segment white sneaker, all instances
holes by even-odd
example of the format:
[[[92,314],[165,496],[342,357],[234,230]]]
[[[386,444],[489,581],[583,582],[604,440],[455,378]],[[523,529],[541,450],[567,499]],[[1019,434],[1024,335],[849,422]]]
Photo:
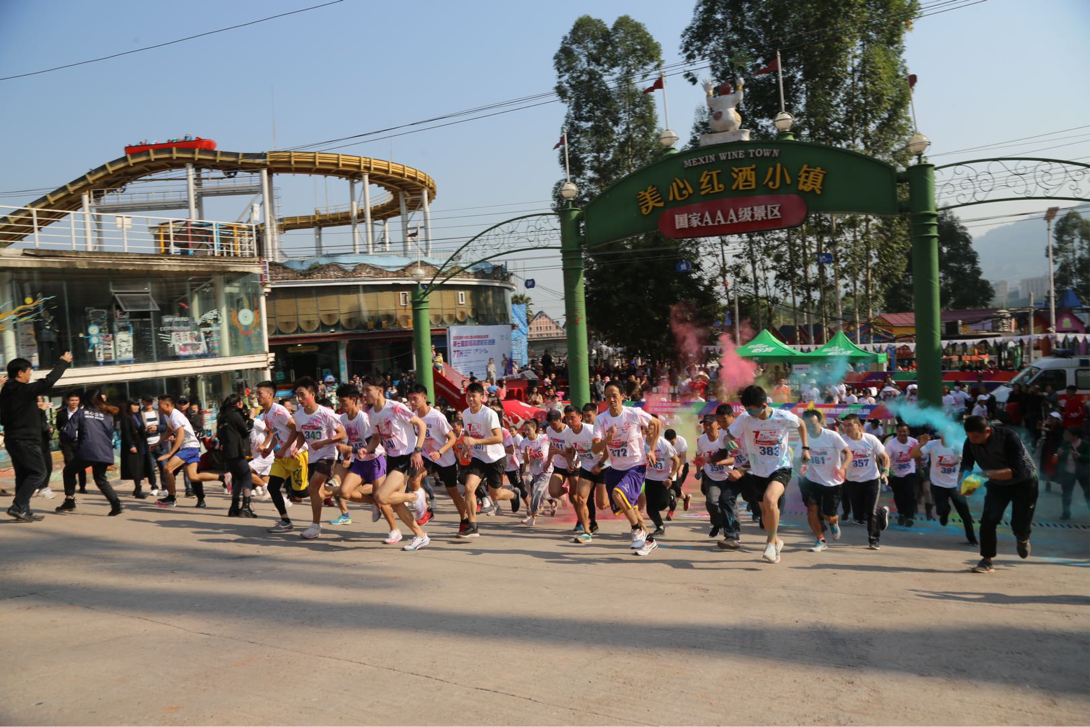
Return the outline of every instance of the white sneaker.
[[[318,538],[321,532],[321,524],[311,524],[308,528],[300,533],[300,537],[307,539],[314,539]]]
[[[152,498],[156,498],[160,496],[161,492],[159,489],[151,489],[148,495]]]
[[[422,488],[416,491],[416,501],[412,504],[415,520],[421,520],[427,515],[427,492]]]
[[[261,488],[260,500],[267,501],[271,500],[271,496],[269,492],[265,488]]]
[[[293,505],[292,500],[291,502],[290,496],[286,496],[285,498],[284,496],[284,504],[286,509],[291,508]]]
[[[230,494],[230,489],[226,484],[223,488],[223,494],[228,497],[231,493]]]
[[[650,554],[653,550],[657,549],[658,545],[657,541],[652,540],[646,542],[642,547],[634,551],[634,555],[639,556],[645,556]]]
[[[402,539],[402,533],[398,530],[392,530],[384,541],[385,544],[393,545],[399,543]]]
[[[485,515],[492,514],[495,510],[495,504],[489,496],[485,496],[482,501],[482,507],[480,513]]]
[[[770,542],[766,544],[763,555],[764,560],[770,563],[778,563],[780,559],[779,554],[777,550],[776,543]]]
[[[382,516],[381,511],[377,504],[372,506],[372,522],[377,522]]]
[[[777,538],[776,544],[776,554],[778,558],[784,546],[784,540]]]
[[[402,548],[403,551],[416,551],[430,544],[430,539],[426,534],[423,536],[414,536],[410,543]]]
[[[46,488],[41,489],[39,493],[41,497],[50,500],[55,499],[56,495],[49,486],[44,487]]]
[[[631,549],[642,549],[647,543],[647,532],[642,527],[632,532],[632,536]]]
[[[808,550],[811,552],[821,552],[827,550],[828,548],[826,541],[822,540],[817,540],[813,546]]]

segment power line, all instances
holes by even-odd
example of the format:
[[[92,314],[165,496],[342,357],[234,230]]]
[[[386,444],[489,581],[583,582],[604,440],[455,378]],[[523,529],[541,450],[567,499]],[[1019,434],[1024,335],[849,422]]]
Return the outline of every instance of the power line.
[[[283,13],[240,24],[205,32],[166,42],[96,58],[53,67],[36,71],[13,75],[4,77],[0,77],[0,81],[5,81],[48,73],[69,68],[100,62],[115,58],[168,46],[265,22],[272,20],[318,9],[342,2],[344,0],[331,0],[322,4]]]

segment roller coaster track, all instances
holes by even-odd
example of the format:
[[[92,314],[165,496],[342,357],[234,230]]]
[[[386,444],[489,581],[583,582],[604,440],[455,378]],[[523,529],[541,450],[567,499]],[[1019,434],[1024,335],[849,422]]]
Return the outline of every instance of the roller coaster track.
[[[329,176],[360,180],[363,174],[368,174],[369,182],[390,192],[391,197],[371,207],[371,220],[382,220],[400,215],[399,192],[411,197],[420,197],[426,190],[429,202],[435,198],[436,184],[430,176],[418,170],[399,164],[360,156],[313,152],[281,152],[247,153],[193,149],[148,150],[110,161],[29,204],[25,208],[0,218],[0,246],[7,246],[33,234],[33,207],[42,211],[35,214],[39,228],[65,217],[65,212],[81,209],[83,193],[114,191],[139,178],[162,171],[180,169],[190,164],[200,168],[224,171],[260,172],[263,168],[274,174],[297,174]],[[280,218],[279,223],[284,230],[349,224],[349,211]],[[365,214],[360,210],[356,217],[362,221]]]

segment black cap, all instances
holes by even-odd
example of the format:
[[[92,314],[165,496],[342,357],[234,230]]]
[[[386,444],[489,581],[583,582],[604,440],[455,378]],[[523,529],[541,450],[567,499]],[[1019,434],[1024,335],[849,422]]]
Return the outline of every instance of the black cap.
[[[547,414],[546,419],[550,422],[561,420],[563,416],[559,410],[555,409],[550,409]]]
[[[716,416],[712,414],[706,414],[702,419],[702,423],[712,423],[717,421]]]

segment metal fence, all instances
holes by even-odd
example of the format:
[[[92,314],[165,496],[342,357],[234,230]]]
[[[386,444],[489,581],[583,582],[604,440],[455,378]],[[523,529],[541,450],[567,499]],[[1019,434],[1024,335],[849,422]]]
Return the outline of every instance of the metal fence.
[[[257,257],[258,226],[254,224],[90,212],[0,206],[0,217],[13,232],[24,237],[12,247],[47,250],[70,250],[74,251],[144,253],[183,256],[250,258]]]

